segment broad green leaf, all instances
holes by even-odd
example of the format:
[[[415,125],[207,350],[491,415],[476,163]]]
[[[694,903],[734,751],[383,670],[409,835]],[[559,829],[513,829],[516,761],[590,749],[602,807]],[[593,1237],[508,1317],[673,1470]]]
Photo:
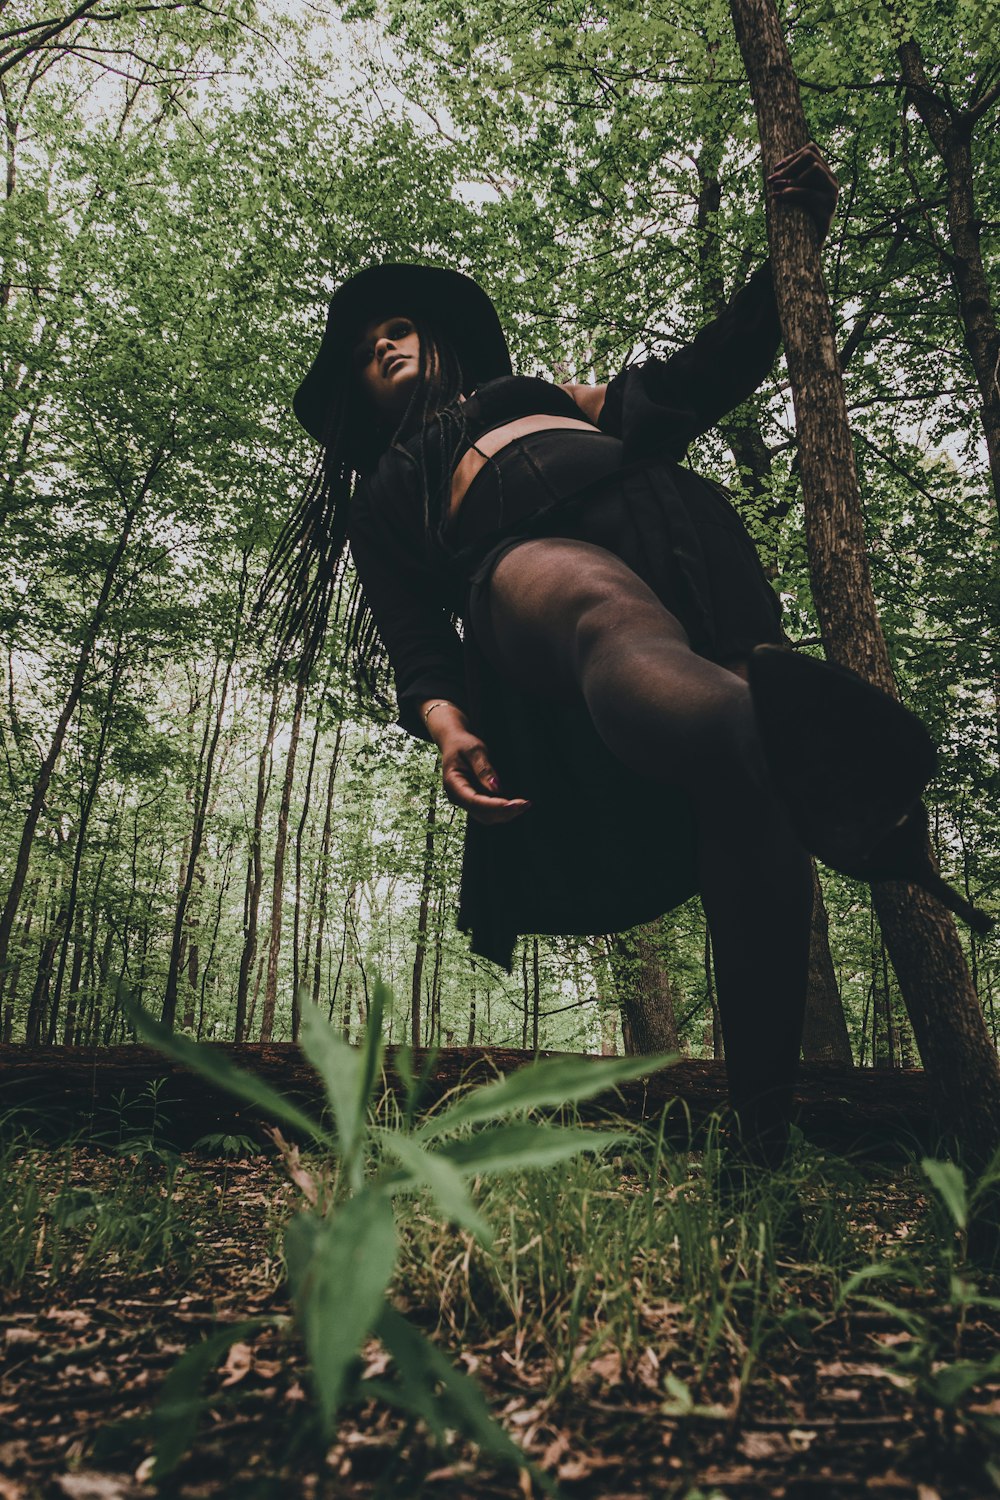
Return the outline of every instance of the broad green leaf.
[[[392,1010],[392,994],[380,979],[376,978],[374,982],[362,1050],[363,1063],[362,1080],[362,1117],[379,1075],[383,1051],[383,1018]]]
[[[573,1104],[592,1098],[629,1080],[645,1076],[677,1061],[673,1053],[653,1057],[620,1059],[555,1058],[530,1064],[496,1082],[476,1088],[443,1113],[427,1120],[416,1134],[423,1139],[438,1136],[462,1126],[502,1118],[517,1111]]]
[[[172,1473],[192,1442],[203,1408],[202,1387],[208,1375],[218,1364],[231,1346],[252,1336],[272,1320],[255,1319],[227,1325],[187,1350],[171,1369],[164,1382],[149,1424],[154,1435],[155,1476],[158,1481]]]
[[[361,1054],[345,1042],[315,1005],[310,1003],[302,1007],[300,1045],[304,1054],[320,1076],[333,1113],[340,1149],[345,1159],[349,1161],[353,1159],[364,1121],[367,1099],[363,1091]]]
[[[400,1162],[414,1185],[428,1187],[443,1217],[471,1232],[484,1246],[492,1243],[491,1231],[483,1218],[476,1210],[462,1176],[453,1164],[440,1154],[426,1150],[409,1137],[398,1132],[385,1131],[379,1133],[384,1148]]]
[[[965,1230],[968,1223],[968,1201],[964,1176],[961,1170],[951,1161],[924,1158],[921,1164],[922,1169],[944,1203],[958,1229]]]
[[[348,1392],[352,1367],[366,1338],[379,1318],[396,1261],[397,1241],[391,1202],[383,1191],[368,1187],[350,1199],[330,1217],[322,1220],[311,1214],[300,1214],[289,1223],[285,1237],[285,1248],[293,1299],[316,1383],[320,1413],[326,1432],[331,1431],[335,1414]]]
[[[332,1149],[334,1144],[328,1132],[318,1123],[259,1077],[238,1067],[212,1046],[197,1042],[169,1028],[146,1013],[129,997],[122,997],[123,1009],[139,1035],[165,1055],[203,1077],[216,1086],[257,1107],[301,1133]]]
[[[514,1170],[547,1167],[569,1159],[585,1151],[600,1151],[619,1144],[623,1139],[622,1133],[598,1131],[575,1127],[561,1127],[522,1122],[483,1130],[458,1139],[441,1143],[438,1154],[466,1174],[489,1174]]]
[[[419,1394],[439,1386],[436,1403],[448,1426],[457,1428],[486,1454],[499,1462],[511,1464],[520,1469],[528,1466],[524,1454],[492,1417],[478,1386],[466,1375],[457,1369],[435,1345],[393,1308],[386,1305],[377,1327],[378,1335],[393,1357],[399,1375],[402,1391],[410,1400],[420,1400]]]
[[[941,1366],[930,1377],[929,1384],[935,1401],[945,1408],[954,1407],[977,1386],[993,1379],[996,1374],[998,1361],[985,1364],[961,1361]]]

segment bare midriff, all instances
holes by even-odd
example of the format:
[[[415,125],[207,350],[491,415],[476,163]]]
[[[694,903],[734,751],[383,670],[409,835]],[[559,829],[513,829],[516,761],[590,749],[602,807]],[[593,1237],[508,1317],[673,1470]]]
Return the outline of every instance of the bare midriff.
[[[449,514],[454,517],[472,482],[489,460],[504,448],[520,438],[532,433],[556,429],[577,429],[593,433],[599,430],[591,422],[581,419],[534,413],[504,424],[484,433],[461,459],[454,472],[451,486]]]

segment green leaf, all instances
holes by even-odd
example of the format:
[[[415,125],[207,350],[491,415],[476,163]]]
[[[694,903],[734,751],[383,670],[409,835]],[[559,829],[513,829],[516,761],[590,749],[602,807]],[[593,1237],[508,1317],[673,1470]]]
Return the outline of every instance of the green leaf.
[[[392,1010],[392,994],[377,976],[373,986],[362,1050],[363,1062],[362,1087],[362,1117],[379,1075],[383,1052],[383,1017]]]
[[[362,1059],[360,1053],[345,1042],[315,1005],[310,1003],[302,1007],[300,1045],[303,1053],[319,1074],[334,1117],[340,1149],[346,1161],[353,1161],[364,1121],[367,1097],[363,1090]]]
[[[968,1222],[968,1201],[964,1176],[961,1170],[951,1161],[924,1158],[921,1164],[922,1169],[944,1203],[958,1229],[966,1230]]]
[[[268,1319],[254,1319],[221,1328],[204,1340],[188,1349],[172,1368],[164,1381],[160,1395],[149,1421],[154,1438],[155,1478],[160,1480],[172,1473],[192,1442],[205,1404],[202,1397],[202,1387],[207,1376],[220,1362],[231,1346],[252,1336],[269,1323]]]
[[[393,1131],[385,1131],[379,1133],[385,1150],[392,1154],[404,1167],[412,1185],[425,1187],[429,1189],[437,1206],[444,1217],[472,1233],[480,1243],[489,1246],[492,1242],[492,1235],[488,1225],[475,1208],[462,1176],[452,1163],[440,1154],[427,1151],[409,1137]]]
[[[394,1309],[387,1304],[379,1320],[376,1332],[393,1357],[400,1380],[400,1391],[405,1400],[426,1408],[428,1391],[439,1388],[434,1401],[441,1415],[432,1422],[438,1434],[447,1426],[456,1428],[475,1443],[487,1456],[520,1469],[528,1466],[525,1455],[492,1417],[478,1386],[466,1375],[458,1370],[436,1346]],[[382,1386],[383,1393],[391,1400],[392,1386]]]
[[[368,1187],[350,1199],[327,1220],[311,1214],[300,1214],[289,1223],[285,1236],[285,1252],[294,1303],[313,1371],[324,1430],[331,1432],[336,1412],[347,1394],[352,1367],[364,1341],[378,1320],[396,1261],[397,1241],[391,1202],[383,1191]]]
[[[1000,1361],[994,1360],[987,1364],[962,1361],[944,1365],[935,1371],[928,1381],[928,1386],[935,1401],[945,1408],[954,1407],[977,1386],[992,1379],[995,1375]]]
[[[547,1167],[569,1159],[585,1151],[600,1151],[620,1143],[623,1138],[622,1133],[597,1131],[574,1127],[556,1127],[524,1122],[483,1130],[442,1145],[437,1153],[465,1174],[489,1174],[514,1170]]]
[[[167,1056],[244,1102],[258,1107],[271,1117],[282,1121],[298,1132],[314,1139],[332,1149],[335,1143],[322,1126],[260,1078],[234,1065],[227,1056],[214,1048],[175,1032],[143,1011],[130,996],[121,996],[123,1009],[138,1035]]]
[[[651,1057],[620,1059],[555,1058],[531,1064],[496,1082],[475,1089],[444,1112],[427,1120],[417,1133],[422,1138],[431,1138],[469,1124],[502,1118],[518,1111],[574,1104],[598,1095],[626,1081],[645,1076],[676,1061],[676,1054],[665,1054]]]

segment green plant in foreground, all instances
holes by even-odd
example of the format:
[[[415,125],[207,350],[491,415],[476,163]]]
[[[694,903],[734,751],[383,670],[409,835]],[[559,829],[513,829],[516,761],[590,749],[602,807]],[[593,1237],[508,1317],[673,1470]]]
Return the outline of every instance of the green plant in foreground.
[[[1000,1311],[1000,1298],[983,1295],[966,1274],[969,1228],[977,1201],[986,1199],[997,1189],[996,1171],[987,1171],[970,1190],[962,1169],[951,1161],[925,1158],[920,1167],[936,1193],[936,1212],[946,1220],[948,1241],[941,1260],[944,1279],[941,1298],[946,1317],[937,1319],[870,1295],[858,1295],[859,1289],[880,1278],[899,1277],[919,1287],[923,1280],[918,1268],[881,1261],[863,1268],[845,1282],[841,1295],[842,1306],[851,1296],[899,1321],[907,1337],[887,1350],[894,1373],[936,1414],[944,1436],[954,1443],[963,1428],[979,1435],[988,1449],[1000,1442],[1000,1418],[971,1404],[980,1388],[1000,1380],[1000,1353],[984,1361],[962,1357],[968,1316],[978,1309]],[[1000,1470],[995,1475],[1000,1489]]]
[[[241,1070],[213,1048],[172,1032],[127,1001],[126,1009],[139,1034],[167,1055],[271,1117],[329,1156],[337,1170],[328,1184],[320,1184],[299,1166],[294,1151],[276,1136],[309,1205],[286,1226],[284,1248],[293,1305],[310,1360],[321,1429],[330,1438],[345,1404],[375,1397],[425,1424],[435,1441],[447,1447],[450,1430],[465,1436],[496,1462],[526,1468],[524,1455],[491,1416],[476,1382],[456,1369],[429,1338],[393,1306],[389,1292],[399,1253],[395,1203],[403,1196],[426,1192],[443,1219],[467,1229],[480,1244],[490,1244],[490,1230],[473,1202],[467,1181],[510,1171],[551,1167],[583,1152],[604,1150],[620,1141],[620,1133],[528,1120],[525,1112],[575,1104],[669,1063],[670,1057],[605,1060],[559,1058],[534,1063],[509,1076],[465,1092],[442,1110],[415,1124],[414,1082],[405,1055],[401,1074],[407,1081],[407,1098],[394,1126],[374,1124],[370,1104],[381,1077],[384,1014],[390,998],[386,988],[376,982],[365,1037],[359,1050],[348,1046],[316,1007],[303,1007],[301,1047],[323,1083],[333,1123],[332,1130],[257,1077]],[[168,1379],[154,1420],[156,1475],[161,1477],[177,1464],[192,1436],[200,1408],[199,1388],[231,1343],[284,1320],[267,1318],[225,1329],[187,1353]],[[365,1379],[359,1353],[373,1335],[392,1358],[393,1379]]]

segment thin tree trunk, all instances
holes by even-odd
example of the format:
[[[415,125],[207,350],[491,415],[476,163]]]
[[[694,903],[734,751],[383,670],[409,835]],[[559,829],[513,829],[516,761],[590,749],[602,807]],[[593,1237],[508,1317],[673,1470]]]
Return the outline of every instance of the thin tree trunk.
[[[812,868],[814,891],[813,917],[809,961],[809,977],[803,1030],[802,1053],[804,1060],[835,1063],[848,1067],[852,1065],[853,1058],[849,1034],[829,945],[829,923],[821,886],[814,862]]]
[[[467,1037],[467,1045],[471,1047],[475,1044],[476,1033],[477,1007],[476,980],[476,966],[473,958],[471,962],[469,1018]]]
[[[411,983],[411,1044],[415,1047],[421,1046],[421,1012],[422,978],[426,948],[434,851],[434,837],[438,787],[438,783],[435,777],[427,806],[424,856],[421,883],[417,936]]]
[[[6,967],[10,940],[28,870],[35,832],[43,809],[55,766],[60,755],[67,731],[81,697],[95,643],[104,624],[118,571],[129,542],[138,507],[126,511],[122,533],[106,567],[93,613],[78,650],[73,676],[48,747],[37,772],[18,848],[12,880],[0,917],[0,972]]]
[[[190,850],[176,908],[170,957],[161,1018],[165,1025],[173,1027],[176,1015],[178,982],[181,971],[186,914],[196,870],[199,861],[211,799],[216,756],[223,725],[228,693],[239,645],[244,604],[248,582],[248,553],[243,553],[236,620],[215,713],[207,715],[199,760],[199,772],[195,788],[195,807],[190,839]],[[219,661],[213,671],[209,700],[210,705]]]
[[[324,819],[317,877],[317,921],[315,941],[312,996],[313,1004],[318,1007],[321,983],[323,950],[326,924],[329,880],[329,862],[332,826],[332,814],[335,779],[342,745],[343,723],[339,722],[327,780],[324,810]]]
[[[874,600],[865,548],[860,499],[832,317],[820,266],[816,228],[803,210],[769,212],[769,233],[776,291],[795,406],[810,569],[826,655],[893,693],[893,675]],[[961,1141],[970,1162],[987,1162],[1000,1144],[1000,1059],[992,1048],[952,916],[928,894],[896,881],[874,887],[875,906],[925,1066],[930,1074],[939,1111]],[[755,104],[766,172],[809,139],[798,87],[773,0],[729,0]]]
[[[307,679],[302,675],[296,685],[292,722],[276,834],[273,871],[271,918],[267,970],[260,1034],[260,1042],[265,1043],[271,1042],[276,1010],[278,975],[283,919],[284,867],[294,775]]]
[[[920,44],[912,36],[898,46],[897,52],[908,97],[923,123],[945,171],[949,246],[946,265],[954,286],[965,339],[982,402],[980,414],[985,435],[996,503],[1000,504],[1000,331],[982,255],[981,234],[982,219],[975,201],[972,142],[975,125],[1000,96],[1000,91],[994,85],[972,110],[958,108],[947,93],[937,92],[929,80]]]
[[[260,896],[263,878],[262,845],[262,826],[269,779],[269,764],[276,728],[281,690],[280,680],[274,680],[266,730],[258,759],[257,788],[244,902],[244,938],[238,978],[234,1038],[237,1043],[242,1042],[247,1031],[247,1004],[251,975],[256,954]]]

